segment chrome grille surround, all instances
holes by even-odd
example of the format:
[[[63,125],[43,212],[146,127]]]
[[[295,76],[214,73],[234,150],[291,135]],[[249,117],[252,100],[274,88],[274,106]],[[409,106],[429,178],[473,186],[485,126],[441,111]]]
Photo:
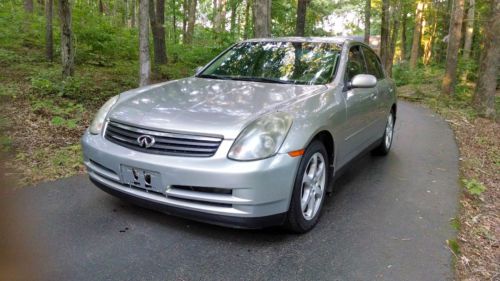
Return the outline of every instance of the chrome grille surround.
[[[219,147],[222,141],[221,137],[204,136],[161,131],[142,128],[113,121],[108,121],[104,135],[106,139],[114,143],[128,148],[146,153],[154,154],[178,156],[197,157],[210,157],[214,155]],[[145,134],[154,138],[154,144],[147,148],[141,147],[137,139]]]

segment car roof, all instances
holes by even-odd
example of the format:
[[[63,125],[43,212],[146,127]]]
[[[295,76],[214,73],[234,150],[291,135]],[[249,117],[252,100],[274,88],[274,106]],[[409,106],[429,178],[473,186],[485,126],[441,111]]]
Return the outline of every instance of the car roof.
[[[332,43],[341,45],[345,43],[354,42],[358,42],[363,43],[356,38],[358,37],[352,36],[344,36],[342,37],[286,37],[264,38],[255,38],[242,41],[245,42],[301,42],[324,43]]]

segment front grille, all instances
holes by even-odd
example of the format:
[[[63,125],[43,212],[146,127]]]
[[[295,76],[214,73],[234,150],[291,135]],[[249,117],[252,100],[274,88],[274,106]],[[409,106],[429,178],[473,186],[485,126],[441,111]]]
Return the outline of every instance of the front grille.
[[[202,136],[159,131],[141,128],[120,123],[113,121],[109,121],[106,127],[105,138],[112,142],[131,149],[147,153],[155,154],[179,156],[200,157],[209,157],[214,155],[220,145],[222,138]],[[151,147],[145,148],[139,145],[137,138],[144,135],[148,135],[154,138],[154,143]]]

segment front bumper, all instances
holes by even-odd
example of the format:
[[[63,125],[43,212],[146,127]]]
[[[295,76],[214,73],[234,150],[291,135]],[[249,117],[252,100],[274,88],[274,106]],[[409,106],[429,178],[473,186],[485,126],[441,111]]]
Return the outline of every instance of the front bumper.
[[[281,223],[288,209],[300,156],[293,158],[283,153],[270,158],[256,161],[234,161],[226,157],[232,142],[231,140],[223,140],[215,155],[207,158],[157,155],[135,151],[107,141],[102,135],[92,135],[86,132],[82,138],[84,161],[91,180],[100,188],[116,196],[132,200],[141,205],[158,209],[175,215],[216,224],[255,228]],[[121,175],[122,165],[159,173],[163,193],[151,192],[130,187]],[[199,187],[204,189],[190,189],[185,187]]]

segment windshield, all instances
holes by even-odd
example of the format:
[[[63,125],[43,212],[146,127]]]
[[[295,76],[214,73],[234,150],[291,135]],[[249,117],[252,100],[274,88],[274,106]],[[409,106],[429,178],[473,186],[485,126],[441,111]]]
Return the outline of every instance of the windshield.
[[[332,81],[339,58],[340,54],[340,45],[329,43],[307,42],[245,42],[236,45],[221,56],[196,77],[219,79],[224,79],[279,83],[302,84],[311,85],[328,83]]]

